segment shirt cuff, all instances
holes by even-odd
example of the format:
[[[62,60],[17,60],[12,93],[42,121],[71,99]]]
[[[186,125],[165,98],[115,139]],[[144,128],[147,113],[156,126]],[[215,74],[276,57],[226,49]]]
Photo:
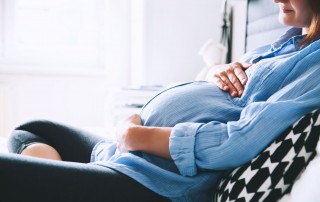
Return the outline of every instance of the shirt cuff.
[[[194,152],[195,148],[195,136],[199,127],[203,124],[200,123],[182,123],[174,126],[171,132],[169,146],[170,154],[175,163],[175,164],[178,168],[181,175],[186,176],[193,176],[197,174],[197,169],[195,160],[195,156]]]

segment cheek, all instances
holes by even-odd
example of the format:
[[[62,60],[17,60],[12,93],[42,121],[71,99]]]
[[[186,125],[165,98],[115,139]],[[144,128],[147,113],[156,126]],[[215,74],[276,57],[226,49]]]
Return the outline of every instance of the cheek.
[[[298,19],[301,25],[301,27],[309,27],[311,23],[312,18],[311,11],[310,9],[309,11],[305,10],[308,12],[301,12],[300,15],[297,16],[297,21]]]
[[[305,27],[310,25],[312,17],[312,12],[310,7],[306,0],[299,0],[295,5],[295,10],[297,11],[296,20],[300,22],[301,24],[301,26]]]

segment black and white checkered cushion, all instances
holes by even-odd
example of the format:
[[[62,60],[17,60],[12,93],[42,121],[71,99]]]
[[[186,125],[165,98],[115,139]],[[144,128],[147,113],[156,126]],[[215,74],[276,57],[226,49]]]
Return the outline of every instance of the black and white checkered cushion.
[[[295,179],[302,172],[309,162],[316,155],[316,148],[320,134],[320,117],[319,115],[320,109],[312,113],[308,114],[303,117],[289,128],[261,153],[249,163],[244,165],[229,172],[222,178],[213,197],[213,201],[218,202],[233,201],[240,202],[257,201],[274,202],[281,198],[286,193],[290,191]]]

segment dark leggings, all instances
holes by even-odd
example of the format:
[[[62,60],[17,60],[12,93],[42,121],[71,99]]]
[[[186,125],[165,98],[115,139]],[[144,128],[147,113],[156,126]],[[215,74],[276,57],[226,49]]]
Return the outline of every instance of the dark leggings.
[[[28,146],[35,143],[45,143],[54,147],[59,153],[64,161],[57,161],[35,158],[14,154],[0,154],[0,201],[55,201],[75,201],[79,202],[84,201],[120,201],[168,201],[168,200],[156,194],[127,176],[111,169],[91,164],[87,164],[90,160],[91,151],[96,143],[104,138],[97,136],[63,125],[47,121],[34,121],[25,124],[15,129],[10,137],[8,145],[10,152],[19,153]]]

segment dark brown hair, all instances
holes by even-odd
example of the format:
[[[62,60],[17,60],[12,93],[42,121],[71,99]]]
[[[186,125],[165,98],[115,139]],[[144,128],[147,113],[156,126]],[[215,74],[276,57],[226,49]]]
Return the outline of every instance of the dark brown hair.
[[[310,6],[313,14],[312,13],[312,18],[308,33],[302,42],[302,45],[306,45],[315,40],[320,38],[320,1],[318,0],[308,0]]]

